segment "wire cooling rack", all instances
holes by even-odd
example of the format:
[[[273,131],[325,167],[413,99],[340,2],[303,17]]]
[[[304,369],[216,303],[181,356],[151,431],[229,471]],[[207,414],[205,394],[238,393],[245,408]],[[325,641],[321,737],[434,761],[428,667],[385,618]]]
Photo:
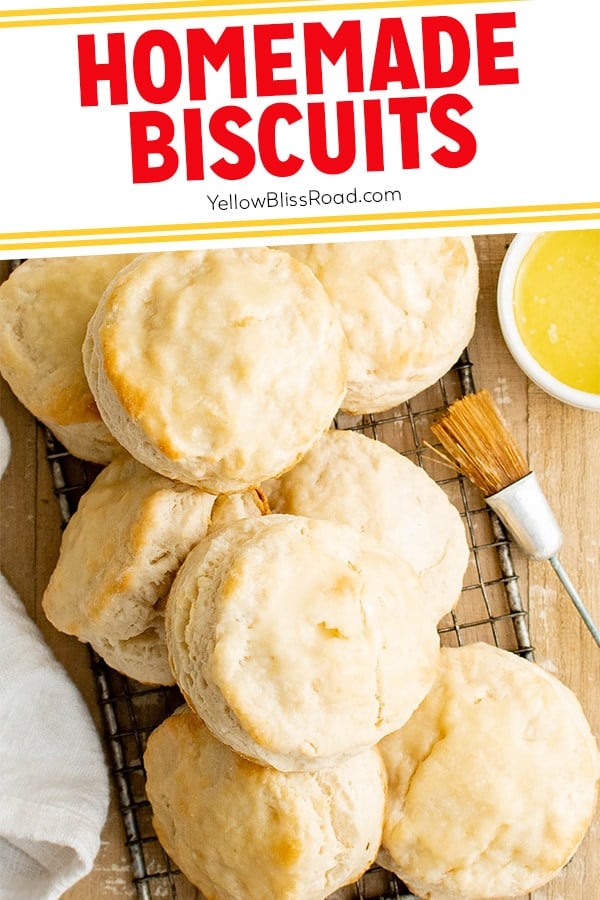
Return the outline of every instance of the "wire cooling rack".
[[[506,534],[477,489],[447,466],[425,445],[432,440],[430,425],[456,399],[474,391],[471,363],[466,350],[451,371],[432,387],[396,409],[383,414],[360,416],[338,415],[334,427],[358,430],[373,438],[384,441],[419,464],[441,485],[464,518],[471,552],[461,597],[455,609],[438,624],[442,643],[447,646],[457,646],[481,640],[530,658],[532,654],[526,613],[523,607]],[[151,809],[145,793],[145,776],[142,759],[149,733],[183,701],[177,688],[146,687],[111,670],[94,652],[90,650],[113,777],[131,860],[132,876],[139,900],[189,899],[201,897],[164,853],[152,828]],[[47,453],[64,524],[68,521],[83,493],[100,469],[72,458],[46,431]],[[335,893],[335,900],[396,900],[412,896],[395,876],[375,866],[356,884]]]

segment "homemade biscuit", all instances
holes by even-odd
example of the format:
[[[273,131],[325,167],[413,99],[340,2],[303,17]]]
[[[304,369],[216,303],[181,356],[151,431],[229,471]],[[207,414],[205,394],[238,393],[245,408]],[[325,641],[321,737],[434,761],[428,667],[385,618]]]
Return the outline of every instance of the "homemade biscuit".
[[[162,474],[218,493],[240,490],[278,474],[294,464],[329,425],[345,392],[347,347],[339,319],[324,290],[309,268],[280,251],[248,248],[149,254],[131,263],[106,291],[89,325],[84,351],[85,370],[101,413],[112,432],[135,458]]]
[[[459,597],[469,553],[464,526],[457,510],[450,502],[441,487],[420,467],[384,443],[352,431],[330,430],[324,434],[295,467],[280,477],[263,485],[273,512],[301,515],[341,522],[373,537],[385,548],[407,560],[423,579],[423,602],[428,605],[437,621],[454,606]]]
[[[164,634],[164,604],[174,574],[192,546],[207,533],[214,496],[198,489],[171,481],[151,471],[123,453],[101,472],[81,499],[78,508],[64,531],[59,558],[43,597],[43,607],[48,618],[58,629],[90,643],[111,667],[141,682],[172,685],[174,679],[169,666]]]
[[[339,523],[285,515],[271,515],[235,523],[200,542],[190,553],[174,581],[168,598],[166,618],[168,648],[173,673],[187,701],[217,737],[248,758],[285,770],[315,769],[367,748],[405,721],[431,686],[437,670],[439,642],[434,619],[421,600],[422,582],[405,561],[381,549],[373,539]]]
[[[134,256],[125,254],[60,258],[30,259],[18,266],[0,287],[0,372],[22,404],[51,430],[69,452],[78,457],[102,464],[107,463],[118,450],[118,445],[103,423],[85,377],[81,351],[88,321],[108,283]]]
[[[262,490],[256,488],[252,488],[233,494],[221,494],[216,497],[212,508],[208,534],[235,521],[246,518],[256,518],[271,513],[268,501]]]
[[[412,397],[431,385],[451,368],[473,335],[478,291],[478,265],[473,242],[470,237],[429,238],[285,246],[288,252],[311,267],[324,286],[340,315],[349,345],[348,390],[342,404],[344,410],[357,414],[387,410]]]
[[[227,900],[322,900],[337,888],[360,877],[372,861],[378,849],[381,833],[386,778],[379,753],[374,748],[332,767],[317,772],[285,773],[247,761],[216,740],[188,707],[181,707],[151,734],[144,757],[147,793],[153,810],[153,823],[161,844],[188,878],[206,897]]]
[[[570,860],[589,826],[594,811],[600,762],[596,743],[575,694],[541,667],[490,645],[480,644],[442,650],[440,673],[429,695],[403,728],[385,738],[380,745],[389,778],[381,864],[399,875],[419,897],[452,900],[487,900],[530,893],[548,881]]]

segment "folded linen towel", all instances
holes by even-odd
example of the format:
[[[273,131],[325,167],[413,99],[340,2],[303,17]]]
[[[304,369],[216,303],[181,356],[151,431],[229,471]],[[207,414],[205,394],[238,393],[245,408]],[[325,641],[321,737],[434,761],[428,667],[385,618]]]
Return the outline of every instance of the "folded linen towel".
[[[106,764],[94,723],[80,694],[52,653],[15,592],[0,572],[0,899],[5,900],[54,900],[91,870],[100,842],[100,836],[107,812],[109,791]],[[0,478],[7,464],[10,445],[4,424],[0,418]]]

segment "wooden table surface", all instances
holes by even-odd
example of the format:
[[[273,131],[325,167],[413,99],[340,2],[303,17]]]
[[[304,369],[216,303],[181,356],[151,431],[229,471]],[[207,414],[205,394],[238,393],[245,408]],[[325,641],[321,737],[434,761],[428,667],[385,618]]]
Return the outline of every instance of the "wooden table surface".
[[[509,356],[499,332],[495,310],[495,288],[499,266],[511,235],[478,236],[481,288],[476,332],[470,347],[477,387],[488,387],[541,480],[566,537],[560,558],[599,623],[600,619],[600,415],[561,405],[528,382]],[[60,539],[60,520],[40,433],[31,417],[19,405],[4,382],[0,381],[0,410],[12,437],[12,459],[0,486],[0,567],[26,605],[54,651],[84,695],[97,722],[99,718],[87,649],[73,638],[62,635],[47,623],[39,602],[56,558]],[[596,735],[600,738],[600,654],[547,563],[525,561],[515,548],[513,555],[519,576],[521,592],[529,607],[529,623],[536,661],[565,682],[578,696]],[[94,870],[64,895],[69,900],[99,900],[103,898],[135,898],[120,816],[113,799]],[[534,900],[600,900],[600,815],[596,816],[588,835],[571,863],[548,885],[531,895]]]

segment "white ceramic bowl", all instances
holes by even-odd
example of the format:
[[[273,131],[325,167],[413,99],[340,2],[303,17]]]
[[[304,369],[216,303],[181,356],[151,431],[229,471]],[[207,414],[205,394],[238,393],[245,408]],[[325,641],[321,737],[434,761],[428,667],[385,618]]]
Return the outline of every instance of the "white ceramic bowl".
[[[502,264],[499,276],[497,291],[497,306],[501,330],[508,349],[516,362],[529,379],[551,396],[569,405],[588,410],[600,411],[600,394],[582,391],[565,384],[546,371],[532,355],[524,343],[519,333],[514,314],[514,291],[515,281],[519,267],[525,255],[539,234],[535,233],[523,233],[515,236],[508,249]]]

